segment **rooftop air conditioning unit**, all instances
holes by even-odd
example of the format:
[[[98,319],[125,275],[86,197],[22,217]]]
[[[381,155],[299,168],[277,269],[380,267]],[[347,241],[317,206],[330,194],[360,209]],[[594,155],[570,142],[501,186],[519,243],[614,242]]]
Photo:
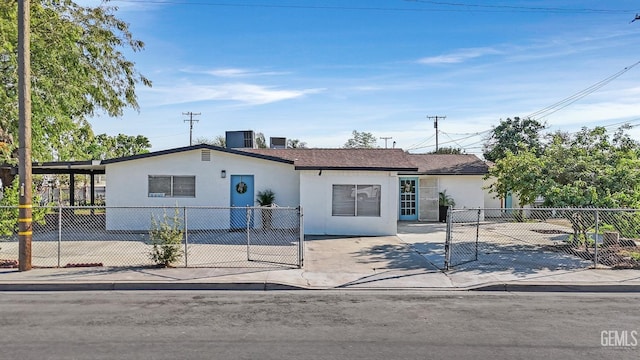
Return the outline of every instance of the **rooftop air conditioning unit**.
[[[270,137],[270,148],[275,149],[286,149],[287,145],[287,139],[284,137]]]
[[[226,148],[256,148],[255,136],[254,132],[250,130],[245,131],[227,131],[225,134]]]

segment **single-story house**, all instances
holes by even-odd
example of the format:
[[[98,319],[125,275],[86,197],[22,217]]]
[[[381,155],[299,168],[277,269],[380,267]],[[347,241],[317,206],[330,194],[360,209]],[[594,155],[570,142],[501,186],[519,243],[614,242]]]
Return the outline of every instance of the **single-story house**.
[[[303,207],[305,234],[336,235],[392,235],[397,233],[397,220],[438,221],[438,193],[444,190],[456,200],[456,207],[478,208],[484,206],[483,177],[487,172],[486,164],[473,155],[409,154],[400,149],[282,149],[226,148],[200,144],[131,156],[98,161],[34,164],[34,170],[46,174],[47,170],[101,173],[106,174],[107,230],[144,230],[150,228],[150,213],[138,209],[134,211],[125,207],[189,206],[198,207],[237,207],[256,206],[256,193],[269,189],[275,193],[275,203],[282,207]],[[203,228],[228,228],[230,223],[221,224],[190,218],[190,229],[197,225]],[[257,220],[252,226],[261,226]]]

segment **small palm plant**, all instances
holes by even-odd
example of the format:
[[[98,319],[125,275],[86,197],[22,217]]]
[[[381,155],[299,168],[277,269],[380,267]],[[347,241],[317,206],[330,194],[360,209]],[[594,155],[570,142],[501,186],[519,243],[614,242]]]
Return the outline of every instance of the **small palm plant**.
[[[446,221],[448,210],[449,207],[453,207],[455,206],[455,202],[453,198],[445,192],[447,191],[443,189],[443,191],[439,193],[439,221],[443,222]]]
[[[258,192],[256,200],[259,205],[263,207],[271,206],[274,203],[275,199],[275,194],[272,190],[268,189],[266,189],[266,190]]]
[[[443,191],[439,193],[439,206],[443,206],[447,207],[451,206],[454,207],[455,205],[455,201],[452,196],[448,195],[444,189]]]
[[[270,207],[274,204],[275,198],[275,194],[271,189],[267,189],[259,192],[258,191],[256,200],[258,204],[262,207]],[[272,224],[272,209],[268,208],[269,209],[261,209],[262,221],[262,228],[266,230],[271,228]]]

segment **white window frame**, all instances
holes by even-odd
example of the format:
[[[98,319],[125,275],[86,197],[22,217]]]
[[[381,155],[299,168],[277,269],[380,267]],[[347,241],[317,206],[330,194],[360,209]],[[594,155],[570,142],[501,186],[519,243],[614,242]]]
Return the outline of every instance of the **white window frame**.
[[[181,198],[196,198],[196,175],[148,175],[148,197],[159,197],[166,198],[164,197]],[[193,195],[188,194],[176,195],[174,194],[177,192],[175,178],[186,178],[193,179]],[[151,181],[155,178],[169,178],[169,193],[165,192],[151,192]]]
[[[382,186],[379,184],[332,184],[332,216],[347,217],[381,217],[381,193]],[[337,210],[336,196],[340,194],[335,192],[337,190],[343,193],[350,192],[349,200],[345,201],[345,197],[340,198],[344,204],[348,204],[352,198],[353,204],[353,213],[349,213]],[[375,214],[369,215],[361,214],[359,210],[359,203],[362,201],[370,201],[371,198],[377,201],[377,209],[374,209]],[[360,192],[366,193],[366,200],[359,196]],[[368,192],[364,189],[367,189],[370,188]]]

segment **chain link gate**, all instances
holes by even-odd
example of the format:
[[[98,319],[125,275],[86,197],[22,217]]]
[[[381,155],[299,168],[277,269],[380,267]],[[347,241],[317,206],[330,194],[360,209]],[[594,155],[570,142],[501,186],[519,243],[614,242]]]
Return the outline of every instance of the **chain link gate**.
[[[530,269],[618,268],[631,268],[640,269],[640,210],[632,209],[558,208],[515,208],[511,209],[449,209],[447,217],[444,269],[448,270],[454,267],[472,263],[476,267],[482,267],[498,269],[517,269],[523,271]]]

